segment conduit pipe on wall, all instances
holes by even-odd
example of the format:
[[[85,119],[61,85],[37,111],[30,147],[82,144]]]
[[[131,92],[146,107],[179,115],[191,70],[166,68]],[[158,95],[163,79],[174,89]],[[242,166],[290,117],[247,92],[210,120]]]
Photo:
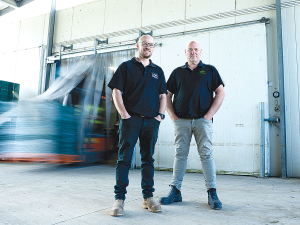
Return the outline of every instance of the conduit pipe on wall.
[[[264,109],[264,102],[261,102],[261,166],[260,177],[265,177],[265,131],[264,114],[265,114]]]
[[[269,119],[265,119],[265,111],[264,102],[262,102],[260,103],[261,115],[261,164],[260,177],[265,177],[265,167],[266,163],[265,152],[265,122],[268,122],[272,124],[272,123],[276,123],[280,122],[280,120],[279,118]],[[267,168],[267,173],[269,177],[270,168]],[[270,157],[270,150],[269,152],[268,150],[268,156]],[[268,161],[270,161],[270,158],[269,158]]]
[[[277,32],[277,36],[278,58],[278,71],[279,81],[280,103],[280,123],[281,145],[281,177],[283,178],[287,178],[287,172],[286,153],[286,132],[285,111],[285,102],[284,81],[284,74],[283,55],[283,51],[282,34],[282,30],[281,9],[281,2],[280,0],[276,0],[276,10]]]

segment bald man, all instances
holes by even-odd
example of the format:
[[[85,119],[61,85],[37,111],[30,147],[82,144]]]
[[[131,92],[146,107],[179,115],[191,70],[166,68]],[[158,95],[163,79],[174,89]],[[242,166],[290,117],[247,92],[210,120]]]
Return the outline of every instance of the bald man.
[[[216,176],[215,165],[212,152],[212,136],[213,130],[212,119],[214,115],[220,107],[225,96],[224,88],[224,84],[216,68],[210,65],[203,63],[200,59],[202,50],[196,41],[191,41],[187,46],[185,50],[185,54],[187,58],[187,63],[183,66],[176,68],[170,76],[167,82],[167,110],[174,125],[175,143],[175,155],[173,167],[173,174],[171,182],[171,189],[168,196],[160,199],[160,204],[169,204],[182,201],[181,191],[181,187],[187,164],[187,159],[192,135],[194,135],[197,145],[198,152],[200,157],[208,195],[208,204],[213,209],[222,209],[222,204],[218,198],[216,191]],[[172,97],[174,93],[174,98],[172,103]],[[215,92],[215,97],[212,96]]]
[[[166,96],[167,92],[165,79],[163,71],[160,67],[153,63],[150,59],[155,47],[154,39],[150,35],[145,35],[140,38],[136,44],[138,51],[138,57],[135,57],[128,61],[122,63],[116,71],[108,85],[113,91],[113,101],[121,117],[119,125],[119,144],[118,159],[116,167],[116,185],[114,186],[115,200],[111,213],[112,216],[123,216],[125,195],[127,193],[126,188],[129,184],[128,175],[131,163],[133,153],[138,137],[140,141],[141,167],[141,173],[142,179],[141,183],[143,199],[142,207],[152,212],[160,212],[162,207],[153,200],[154,184],[154,158],[153,160],[154,149],[157,139],[160,122],[165,118]]]

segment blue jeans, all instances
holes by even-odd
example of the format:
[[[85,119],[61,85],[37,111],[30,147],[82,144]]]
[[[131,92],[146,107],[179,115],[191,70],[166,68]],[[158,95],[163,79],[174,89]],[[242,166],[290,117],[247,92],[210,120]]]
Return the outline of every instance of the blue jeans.
[[[198,150],[199,155],[201,160],[202,168],[205,180],[205,184],[207,188],[207,190],[211,188],[216,188],[216,176],[215,163],[213,158],[212,141],[212,137],[213,129],[212,120],[206,120],[202,118],[198,119],[179,119],[174,122],[175,146],[175,155],[173,169],[173,174],[171,184],[179,190],[181,189],[183,178],[186,171],[188,154],[189,154],[190,144],[192,135],[194,135],[196,142]]]
[[[154,187],[154,161],[153,157],[155,145],[157,140],[160,122],[154,118],[149,118],[136,116],[132,116],[128,119],[121,119],[119,126],[119,144],[118,159],[116,167],[116,185],[114,186],[115,192],[115,199],[121,199],[125,200],[126,188],[128,186],[129,182],[128,176],[132,158],[133,153],[138,137],[140,141],[141,167],[141,177],[142,175],[141,184],[143,197],[146,198],[153,197]]]

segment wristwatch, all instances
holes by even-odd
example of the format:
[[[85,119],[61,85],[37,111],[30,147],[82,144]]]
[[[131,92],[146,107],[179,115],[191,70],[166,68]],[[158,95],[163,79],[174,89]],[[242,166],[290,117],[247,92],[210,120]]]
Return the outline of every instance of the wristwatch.
[[[159,114],[162,120],[165,119],[165,115],[164,114],[158,113],[158,116]]]

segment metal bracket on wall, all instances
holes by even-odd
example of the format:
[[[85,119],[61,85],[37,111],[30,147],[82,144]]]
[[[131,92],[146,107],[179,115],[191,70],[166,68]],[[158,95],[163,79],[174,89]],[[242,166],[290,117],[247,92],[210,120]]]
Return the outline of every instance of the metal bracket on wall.
[[[268,18],[262,17],[260,20],[261,23],[270,24],[270,19]]]
[[[280,118],[275,118],[273,119],[264,119],[265,122],[274,123],[279,123],[280,122]]]
[[[45,65],[46,67],[47,64],[51,64],[55,63],[55,60],[53,60],[48,57],[46,60]]]
[[[108,37],[105,41],[104,39],[103,41],[96,38],[95,37],[94,44],[94,55],[98,54],[97,53],[97,46],[101,44],[108,44]]]
[[[146,33],[140,30],[139,33],[139,38],[144,35],[148,35],[153,36],[153,31],[151,30],[150,32]]]
[[[139,33],[139,37],[137,38],[136,39],[136,44],[138,42],[139,38],[144,35],[149,35],[153,37],[153,31],[151,30],[150,32],[146,33],[140,30]]]
[[[59,52],[59,60],[61,60],[61,51],[69,50],[73,50],[73,44],[72,44],[69,46],[60,45]]]

